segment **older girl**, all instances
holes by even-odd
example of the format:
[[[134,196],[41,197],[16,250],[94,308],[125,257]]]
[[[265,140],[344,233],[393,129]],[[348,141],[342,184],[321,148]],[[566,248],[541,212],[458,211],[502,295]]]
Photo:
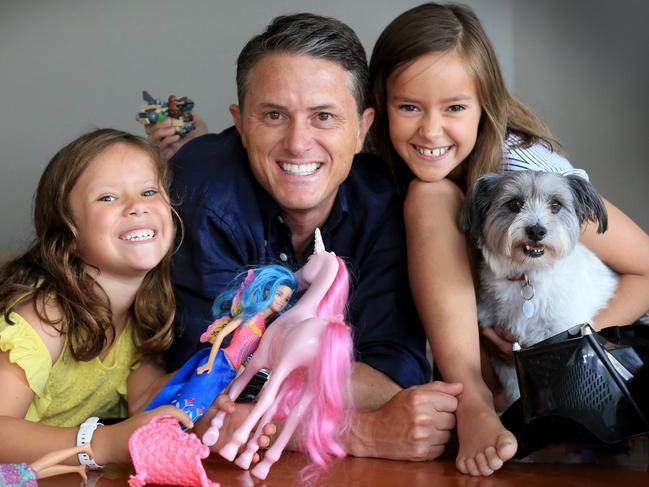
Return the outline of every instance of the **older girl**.
[[[430,341],[435,361],[445,380],[464,383],[456,412],[459,446],[456,464],[460,472],[488,476],[516,453],[516,438],[502,426],[494,410],[492,394],[482,379],[475,293],[472,275],[474,252],[457,226],[457,214],[467,187],[485,172],[525,169],[584,173],[571,167],[545,125],[527,108],[507,91],[492,46],[475,14],[465,6],[428,3],[405,12],[388,25],[377,41],[370,62],[370,79],[377,115],[370,135],[375,148],[389,161],[407,193],[405,208],[412,292]],[[617,208],[606,201],[609,218],[609,232],[599,236],[594,225],[584,227],[582,241],[621,276],[615,297],[595,319],[595,327],[632,322],[649,308],[649,237]],[[492,339],[502,343],[492,327],[487,332]]]

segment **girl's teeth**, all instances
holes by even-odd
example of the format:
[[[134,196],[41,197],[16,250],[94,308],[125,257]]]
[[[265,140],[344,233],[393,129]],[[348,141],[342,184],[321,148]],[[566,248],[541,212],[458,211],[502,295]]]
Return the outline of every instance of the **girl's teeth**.
[[[140,230],[133,232],[129,233],[122,237],[123,240],[132,241],[139,241],[151,239],[155,236],[155,230],[147,229],[145,230]]]
[[[316,172],[316,171],[321,165],[317,163],[303,164],[298,164],[282,163],[281,166],[284,171],[290,174],[303,176],[304,175],[310,175]]]
[[[434,157],[440,157],[445,154],[448,150],[449,149],[448,147],[444,147],[432,149],[428,149],[419,147],[416,147],[416,150],[421,154],[425,156]]]

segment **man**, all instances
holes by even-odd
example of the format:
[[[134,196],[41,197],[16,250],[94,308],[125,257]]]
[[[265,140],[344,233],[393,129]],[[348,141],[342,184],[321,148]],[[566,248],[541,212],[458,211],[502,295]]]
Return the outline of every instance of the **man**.
[[[185,225],[184,240],[174,260],[174,282],[179,308],[179,335],[169,355],[169,366],[176,369],[195,351],[199,337],[209,323],[211,299],[247,265],[279,262],[298,269],[312,251],[315,227],[321,228],[326,248],[345,258],[355,279],[349,305],[349,322],[353,325],[357,361],[354,371],[354,399],[359,410],[345,444],[350,455],[416,459],[434,458],[440,454],[454,424],[455,398],[462,386],[438,383],[415,386],[429,381],[430,369],[425,357],[425,338],[409,294],[401,203],[379,159],[360,152],[375,112],[367,104],[367,66],[364,50],[352,29],[337,20],[308,14],[277,17],[264,32],[250,40],[237,59],[237,83],[239,104],[230,107],[236,128],[196,138],[182,146],[170,161],[174,172],[174,197],[179,198],[178,210]],[[168,123],[148,127],[149,137],[170,154],[181,145]]]

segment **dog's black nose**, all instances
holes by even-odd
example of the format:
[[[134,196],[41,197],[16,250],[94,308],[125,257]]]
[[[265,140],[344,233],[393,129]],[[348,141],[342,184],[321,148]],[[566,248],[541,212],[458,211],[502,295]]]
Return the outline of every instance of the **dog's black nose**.
[[[547,228],[537,224],[526,227],[526,233],[529,239],[535,242],[541,241],[545,237],[547,233]]]

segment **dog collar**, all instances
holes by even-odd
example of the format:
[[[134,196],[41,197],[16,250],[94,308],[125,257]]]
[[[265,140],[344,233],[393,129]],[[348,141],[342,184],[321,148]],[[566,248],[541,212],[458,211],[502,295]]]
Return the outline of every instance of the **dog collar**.
[[[507,277],[507,280],[512,281],[523,281],[527,280],[527,277],[525,273],[521,273],[521,274]]]

